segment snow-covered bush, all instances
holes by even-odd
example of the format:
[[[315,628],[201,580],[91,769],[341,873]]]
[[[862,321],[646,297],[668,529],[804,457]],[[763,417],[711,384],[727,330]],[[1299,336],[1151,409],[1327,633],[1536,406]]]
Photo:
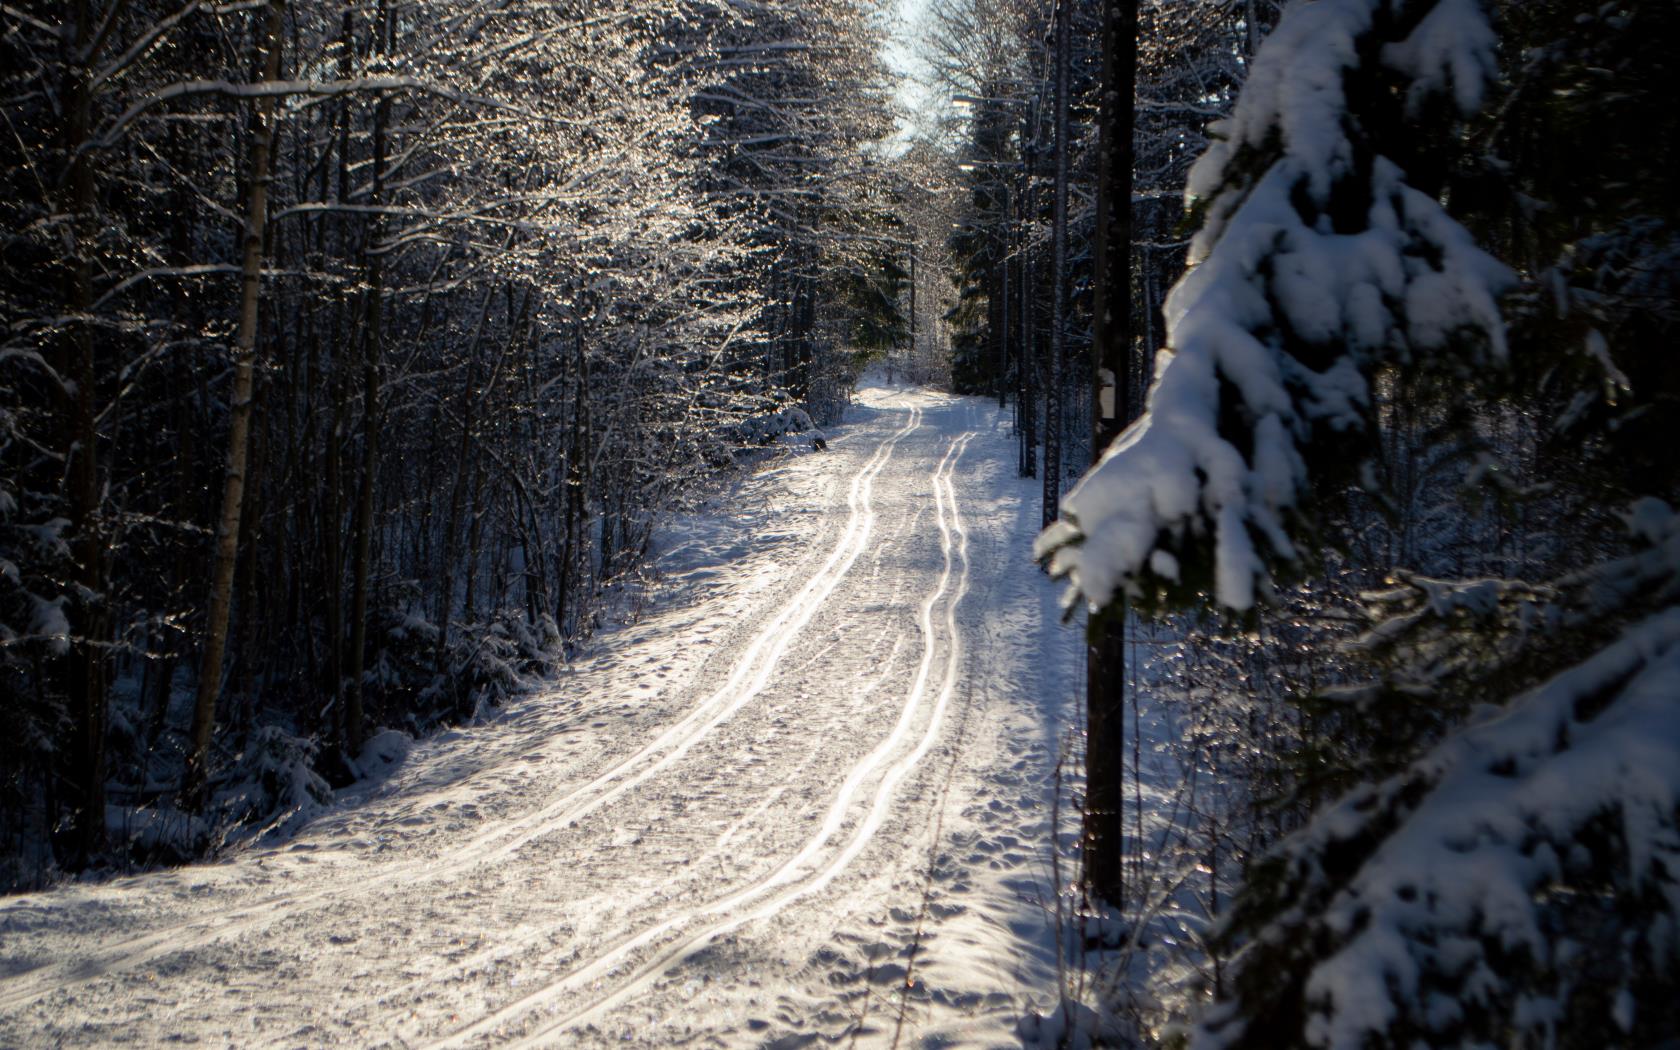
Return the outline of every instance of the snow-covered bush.
[[[741,446],[749,447],[767,445],[787,435],[808,433],[817,430],[816,424],[805,410],[796,406],[792,406],[749,417],[729,425],[722,430],[725,439]]]
[[[1189,270],[1165,303],[1168,349],[1160,353],[1146,411],[1063,500],[1060,520],[1042,534],[1035,552],[1072,583],[1067,600],[1100,608],[1122,593],[1146,604],[1212,593],[1220,605],[1241,613],[1254,607],[1281,565],[1297,569],[1310,545],[1312,492],[1359,476],[1372,434],[1372,379],[1384,367],[1463,375],[1503,365],[1507,349],[1496,299],[1512,278],[1441,206],[1433,164],[1422,163],[1409,129],[1442,117],[1475,113],[1495,67],[1495,40],[1475,1],[1321,0],[1291,7],[1259,53],[1232,116],[1213,129],[1218,140],[1193,168],[1187,191],[1203,223],[1191,246]]]
[[[230,824],[259,825],[264,829],[296,826],[332,799],[332,789],[314,768],[318,746],[308,738],[297,736],[274,724],[256,727],[214,798],[218,817]]]
[[[63,761],[59,742],[69,739],[71,716],[60,690],[41,686],[38,672],[43,663],[65,655],[72,632],[66,614],[69,598],[64,583],[69,576],[70,550],[63,536],[67,522],[58,516],[44,518],[52,505],[31,498],[9,477],[0,477],[0,709],[7,729],[0,740],[0,891],[41,884],[57,871],[50,844],[50,807],[39,787],[55,763]],[[17,445],[18,420],[0,407],[0,449]]]
[[[545,616],[538,629],[533,630],[521,617],[501,618],[463,630],[451,649],[449,684],[456,698],[456,711],[463,717],[470,717],[486,706],[494,706],[556,667],[561,659],[561,640],[552,619]]]

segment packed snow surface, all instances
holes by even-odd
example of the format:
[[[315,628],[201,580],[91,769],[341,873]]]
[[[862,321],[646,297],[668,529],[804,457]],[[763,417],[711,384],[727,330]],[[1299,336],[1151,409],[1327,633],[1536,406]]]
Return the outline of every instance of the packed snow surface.
[[[289,840],[247,849],[219,863],[0,900],[0,1046],[175,1042],[297,1046],[799,1046],[840,1041],[862,1046],[1018,1046],[1017,1022],[1055,999],[1056,952],[1050,871],[1052,775],[1081,666],[1078,630],[1061,627],[1054,587],[1031,566],[1036,484],[1015,479],[1008,421],[983,401],[870,384],[824,452],[798,451],[745,481],[714,507],[671,523],[659,554],[664,580],[639,623],[610,630],[560,678],[485,721],[415,745],[385,780],[340,802]]]

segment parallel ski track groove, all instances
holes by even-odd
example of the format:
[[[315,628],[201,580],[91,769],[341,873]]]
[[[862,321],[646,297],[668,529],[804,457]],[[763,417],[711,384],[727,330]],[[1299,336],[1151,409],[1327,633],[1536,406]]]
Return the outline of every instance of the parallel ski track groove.
[[[873,485],[901,440],[921,426],[923,410],[913,405],[906,423],[880,444],[848,487],[848,524],[824,563],[754,637],[722,686],[648,744],[534,813],[479,835],[440,858],[425,858],[391,865],[349,886],[338,884],[314,891],[284,894],[212,918],[192,920],[137,936],[110,948],[93,959],[47,964],[8,978],[0,996],[0,1008],[14,1009],[52,992],[263,927],[295,915],[311,905],[336,903],[352,893],[364,895],[401,883],[430,882],[504,858],[535,839],[573,823],[665,769],[764,689],[782,656],[864,551],[874,524]],[[567,808],[575,799],[606,787],[618,777],[669,747],[670,753],[616,786]],[[491,850],[484,848],[510,834],[514,837]],[[180,936],[198,928],[197,936]]]
[[[503,1024],[549,1005],[571,990],[612,975],[629,955],[699,918],[718,915],[637,968],[625,982],[609,992],[543,1024],[509,1047],[539,1046],[560,1031],[587,1023],[653,982],[675,964],[713,940],[749,922],[772,917],[795,900],[823,889],[844,871],[877,834],[899,784],[921,762],[938,737],[955,690],[962,647],[955,613],[969,589],[968,533],[962,523],[951,476],[974,431],[953,439],[935,470],[933,482],[944,567],[937,585],[921,606],[922,659],[893,732],[855,766],[832,803],[823,824],[804,848],[774,871],[720,899],[689,910],[630,937],[585,964],[479,1018],[427,1046],[432,1050],[463,1046]],[[869,800],[867,814],[837,855],[811,869],[812,858],[843,828],[859,789],[903,743],[920,711],[938,648],[933,613],[949,586],[956,562],[962,562],[957,587],[945,610],[945,635],[949,640],[943,678],[925,728],[916,745],[885,772]],[[786,889],[752,910],[738,910],[780,886]]]
[[[560,927],[552,925],[526,931],[511,939],[500,939],[493,945],[408,982],[381,995],[381,1001],[393,1002],[456,975],[468,973],[547,937]],[[731,822],[710,846],[690,861],[689,866],[702,867],[725,850],[739,831],[760,816],[793,785],[798,775],[811,765],[816,756],[814,751],[796,766],[788,777],[750,810]],[[890,653],[883,663],[881,672],[859,690],[859,695],[866,696],[876,691],[890,675],[902,640],[895,639]],[[636,903],[643,903],[659,895],[656,889],[652,894],[643,895]]]

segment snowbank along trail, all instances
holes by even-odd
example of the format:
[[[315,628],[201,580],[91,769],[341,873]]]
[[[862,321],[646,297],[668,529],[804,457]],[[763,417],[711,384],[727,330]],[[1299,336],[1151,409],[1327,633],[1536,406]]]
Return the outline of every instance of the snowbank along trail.
[[[1058,626],[1054,588],[1029,564],[1036,484],[1015,480],[1008,422],[983,401],[870,384],[825,453],[799,455],[742,483],[725,506],[675,522],[662,539],[666,589],[643,622],[608,633],[588,659],[493,720],[419,744],[388,782],[345,801],[291,841],[209,865],[0,901],[0,1045],[148,1043],[179,1037],[247,1044],[486,1046],[667,1045],[794,1046],[846,1038],[863,1045],[994,1046],[1011,1042],[1017,1016],[1055,996],[1047,790],[1079,666],[1078,632]]]

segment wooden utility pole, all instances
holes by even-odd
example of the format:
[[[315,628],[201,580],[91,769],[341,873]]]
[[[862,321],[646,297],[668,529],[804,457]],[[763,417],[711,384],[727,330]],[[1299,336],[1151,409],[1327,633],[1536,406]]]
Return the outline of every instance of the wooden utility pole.
[[[241,301],[235,348],[227,466],[217,535],[202,662],[200,669],[182,795],[185,806],[195,810],[202,802],[209,748],[220,687],[244,499],[253,395],[264,236],[276,97],[267,94],[257,102],[250,160],[246,215],[242,240]],[[276,82],[279,72],[283,0],[269,0],[262,35],[264,52],[263,82]]]
[[[1103,75],[1100,105],[1094,296],[1094,395],[1092,456],[1094,463],[1121,433],[1130,415],[1132,182],[1137,20],[1136,0],[1104,0],[1102,16]],[[1086,887],[1092,897],[1118,906],[1123,900],[1124,755],[1126,655],[1124,645],[1125,606],[1123,594],[1087,626],[1087,785],[1083,850]]]

